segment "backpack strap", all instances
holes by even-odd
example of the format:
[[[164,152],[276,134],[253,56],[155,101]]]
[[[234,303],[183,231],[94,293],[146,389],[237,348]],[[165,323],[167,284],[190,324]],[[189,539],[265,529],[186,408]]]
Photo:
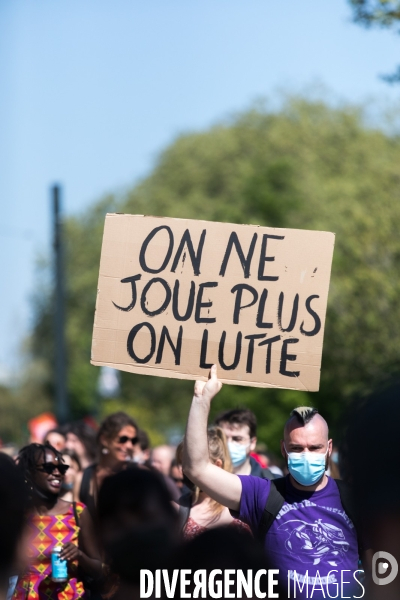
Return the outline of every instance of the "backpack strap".
[[[192,492],[184,494],[180,497],[178,501],[179,507],[179,514],[180,528],[182,532],[188,520],[190,513],[192,502]]]
[[[267,468],[263,468],[262,471],[262,478],[270,480],[273,480],[278,477]]]
[[[286,478],[277,478],[279,479],[270,480],[270,490],[257,532],[257,537],[260,542],[263,543],[268,532],[284,503],[284,497],[286,489]]]

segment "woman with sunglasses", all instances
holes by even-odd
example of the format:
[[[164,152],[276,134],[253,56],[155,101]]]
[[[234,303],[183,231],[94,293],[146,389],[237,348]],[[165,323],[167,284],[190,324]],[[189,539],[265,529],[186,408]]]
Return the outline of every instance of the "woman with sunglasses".
[[[103,421],[97,434],[98,450],[99,457],[97,462],[84,470],[76,479],[75,488],[76,497],[86,505],[93,518],[96,519],[96,508],[98,492],[104,479],[108,476],[116,473],[129,466],[135,466],[132,462],[134,447],[138,442],[138,427],[135,421],[124,412],[118,412],[110,415]]]
[[[81,572],[97,578],[101,575],[102,567],[101,559],[97,549],[92,519],[83,504],[67,502],[59,497],[65,475],[69,467],[63,462],[61,453],[49,444],[30,444],[22,449],[18,456],[18,466],[24,476],[30,501],[29,528],[29,567],[27,572],[19,578],[13,596],[13,600],[73,600],[86,597],[81,577]],[[68,561],[68,581],[58,582],[52,580],[51,558],[53,549],[62,546],[60,558]]]

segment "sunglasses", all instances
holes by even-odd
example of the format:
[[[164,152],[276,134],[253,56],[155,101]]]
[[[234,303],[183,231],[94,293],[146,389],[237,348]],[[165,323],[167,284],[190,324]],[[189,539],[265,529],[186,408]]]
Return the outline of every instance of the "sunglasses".
[[[37,467],[37,470],[44,472],[48,474],[53,474],[54,471],[57,470],[59,471],[61,475],[65,475],[65,474],[69,468],[69,465],[63,464],[56,464],[49,462],[45,462],[40,465],[40,467]]]
[[[126,444],[129,440],[132,444],[132,445],[136,445],[138,442],[138,437],[135,437],[131,438],[125,435],[124,436],[120,436],[118,439],[118,443],[122,444]]]

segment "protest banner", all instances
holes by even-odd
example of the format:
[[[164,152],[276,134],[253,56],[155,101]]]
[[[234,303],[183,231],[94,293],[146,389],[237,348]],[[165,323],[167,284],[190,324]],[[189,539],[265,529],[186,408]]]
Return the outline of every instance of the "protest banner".
[[[327,232],[286,229],[180,219],[147,217],[142,215],[108,214],[105,221],[92,345],[92,364],[142,374],[188,379],[205,379],[212,364],[218,364],[219,378],[225,383],[263,387],[276,387],[317,392],[319,385],[324,327],[335,234]]]

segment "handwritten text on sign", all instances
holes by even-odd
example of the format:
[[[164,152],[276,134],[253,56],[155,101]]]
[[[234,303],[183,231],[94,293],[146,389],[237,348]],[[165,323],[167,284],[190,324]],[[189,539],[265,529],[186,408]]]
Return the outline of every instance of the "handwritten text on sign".
[[[224,382],[265,387],[274,386],[313,391],[318,389],[326,308],[334,240],[334,235],[327,232],[279,229],[201,221],[107,214],[103,241],[92,347],[92,363],[144,374],[193,379],[206,376],[211,364],[218,364],[220,377]]]

